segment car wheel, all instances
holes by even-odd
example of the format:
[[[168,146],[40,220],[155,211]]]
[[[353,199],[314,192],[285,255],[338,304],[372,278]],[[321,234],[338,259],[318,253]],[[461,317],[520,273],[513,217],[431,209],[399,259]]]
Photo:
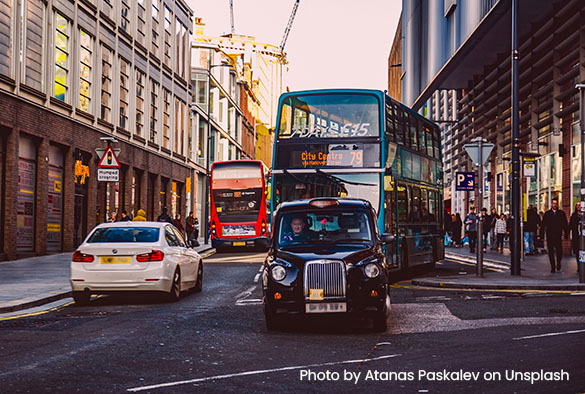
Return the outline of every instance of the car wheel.
[[[376,332],[385,332],[387,329],[387,317],[385,312],[381,312],[373,318],[373,330]]]
[[[181,279],[180,270],[177,268],[174,273],[173,278],[172,284],[168,295],[169,301],[174,302],[178,301],[180,299],[181,291],[181,285],[180,281]]]
[[[274,313],[269,311],[268,307],[265,305],[264,309],[266,325],[268,331],[273,331],[282,328],[282,319],[279,317]]]
[[[203,260],[201,260],[199,264],[199,266],[197,274],[197,278],[195,286],[193,289],[194,292],[201,292],[202,290],[203,270]]]
[[[74,301],[77,306],[87,306],[89,303],[91,295],[91,293],[83,291],[73,291],[73,297]]]

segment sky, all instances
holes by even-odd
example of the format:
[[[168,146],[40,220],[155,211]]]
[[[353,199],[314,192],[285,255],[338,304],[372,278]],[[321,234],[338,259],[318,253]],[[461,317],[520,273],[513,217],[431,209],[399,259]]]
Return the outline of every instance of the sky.
[[[329,88],[366,88],[383,90],[387,89],[387,61],[401,11],[401,0],[301,0],[285,48],[289,62],[288,83],[292,91],[299,90]],[[234,8],[235,34],[254,36],[260,42],[280,46],[295,0],[233,0]],[[206,35],[217,36],[231,33],[229,0],[187,0],[196,17],[203,17]]]

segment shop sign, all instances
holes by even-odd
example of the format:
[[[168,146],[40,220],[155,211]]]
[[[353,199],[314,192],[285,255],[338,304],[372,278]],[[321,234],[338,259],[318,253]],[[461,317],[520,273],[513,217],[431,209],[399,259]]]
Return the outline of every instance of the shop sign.
[[[78,159],[75,163],[74,169],[75,183],[81,184],[85,184],[85,179],[90,176],[89,166],[83,165],[82,161]]]

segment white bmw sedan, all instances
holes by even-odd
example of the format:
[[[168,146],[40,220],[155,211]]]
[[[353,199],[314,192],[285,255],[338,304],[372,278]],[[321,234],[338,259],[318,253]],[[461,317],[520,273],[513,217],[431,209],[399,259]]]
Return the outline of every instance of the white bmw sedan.
[[[88,304],[91,294],[105,294],[126,291],[148,291],[165,292],[171,301],[178,301],[182,291],[192,289],[197,292],[202,291],[203,262],[199,254],[186,246],[184,239],[178,230],[171,224],[159,222],[128,222],[105,223],[96,226],[73,255],[71,265],[71,284],[75,303],[81,305]]]

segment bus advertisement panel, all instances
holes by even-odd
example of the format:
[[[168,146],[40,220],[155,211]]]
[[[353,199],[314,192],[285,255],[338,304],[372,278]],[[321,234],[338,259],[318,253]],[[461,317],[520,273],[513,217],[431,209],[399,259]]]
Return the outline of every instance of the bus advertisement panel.
[[[232,246],[239,247],[253,246],[257,245],[259,240],[268,238],[266,199],[266,187],[265,176],[267,172],[263,162],[248,160],[213,162],[211,173],[211,234],[212,246],[216,248]]]
[[[438,126],[379,91],[369,90],[344,89],[340,90],[321,90],[285,93],[280,97],[273,157],[271,208],[273,212],[281,202],[318,197],[337,197],[362,198],[370,201],[378,215],[378,228],[380,233],[390,233],[395,235],[397,245],[388,252],[393,270],[404,271],[416,265],[432,264],[443,256],[442,229],[443,201],[440,135]]]

